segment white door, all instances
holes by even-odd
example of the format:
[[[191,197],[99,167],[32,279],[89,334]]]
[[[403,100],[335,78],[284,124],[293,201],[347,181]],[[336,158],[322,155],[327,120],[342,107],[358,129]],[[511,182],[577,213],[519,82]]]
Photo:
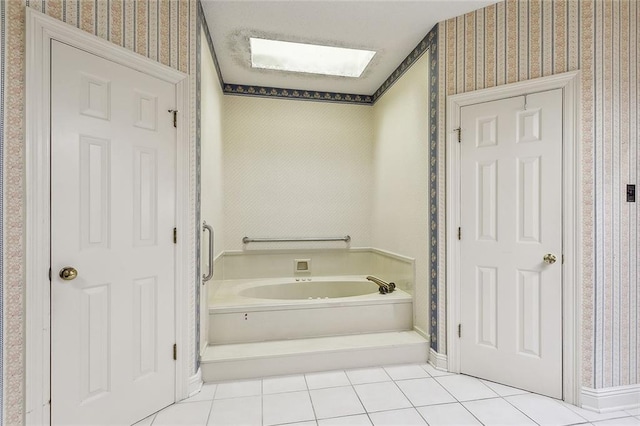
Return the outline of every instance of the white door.
[[[52,269],[51,294],[51,388],[52,424],[131,424],[174,402],[175,362],[173,358],[174,328],[174,248],[172,232],[175,225],[176,133],[168,110],[175,107],[176,92],[173,85],[59,42],[53,42],[51,73],[51,265]],[[77,276],[71,280],[62,279],[59,272],[66,267],[76,268]]]
[[[550,91],[463,107],[461,113],[461,221],[460,225],[461,293],[460,366],[463,373],[558,398],[562,395],[562,90]],[[548,257],[544,260],[547,253],[556,257],[556,263]]]

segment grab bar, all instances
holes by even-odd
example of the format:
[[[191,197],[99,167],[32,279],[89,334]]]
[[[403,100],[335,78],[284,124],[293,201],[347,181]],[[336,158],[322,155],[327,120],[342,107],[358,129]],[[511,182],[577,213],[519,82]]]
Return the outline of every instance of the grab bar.
[[[208,230],[209,234],[209,251],[208,258],[209,262],[208,269],[208,273],[203,275],[203,284],[208,281],[213,277],[214,271],[214,232],[212,226],[207,224],[205,220],[203,223],[203,232]]]
[[[243,244],[246,244],[256,242],[315,242],[338,241],[343,241],[347,243],[351,242],[351,238],[348,234],[344,237],[315,238],[250,238],[245,236],[242,240]]]

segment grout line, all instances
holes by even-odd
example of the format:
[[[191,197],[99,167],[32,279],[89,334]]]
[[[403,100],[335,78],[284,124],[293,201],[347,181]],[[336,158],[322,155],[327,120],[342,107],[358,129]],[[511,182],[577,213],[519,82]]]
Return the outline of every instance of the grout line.
[[[303,379],[305,382],[306,389],[308,394],[312,409],[314,417],[314,422],[315,420],[317,426],[318,422],[318,419],[312,397],[311,396],[311,390],[308,385],[306,374],[303,374]]]
[[[500,396],[500,398],[501,398],[510,405],[518,411],[522,413],[525,417],[529,418],[534,424],[540,425],[540,423],[536,422],[533,418],[528,415],[518,407],[513,404],[508,400],[504,397]]]
[[[215,388],[213,393],[212,395],[211,402],[208,415],[207,418],[207,420],[205,424],[208,425],[212,415],[213,411],[213,402],[214,404],[216,394],[218,390],[218,386],[219,385],[215,384]],[[203,382],[203,383],[202,387],[204,387],[206,383]],[[202,393],[202,388],[201,389],[200,393],[201,391]]]

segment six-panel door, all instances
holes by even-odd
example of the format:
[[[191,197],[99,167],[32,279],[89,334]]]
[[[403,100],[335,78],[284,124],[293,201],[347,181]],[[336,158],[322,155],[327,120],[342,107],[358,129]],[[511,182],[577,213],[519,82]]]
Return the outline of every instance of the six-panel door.
[[[52,44],[51,119],[51,190],[52,292],[51,310],[52,336],[52,387],[52,424],[130,424],[174,402],[174,246],[172,238],[175,214],[175,130],[168,110],[175,106],[175,86],[56,41]],[[64,281],[58,273],[64,266],[77,269],[77,278]]]
[[[461,115],[461,239],[460,244],[461,278],[461,372],[558,398],[562,397],[562,152],[562,89],[463,107]],[[553,264],[543,261],[546,254],[556,255],[557,262]]]

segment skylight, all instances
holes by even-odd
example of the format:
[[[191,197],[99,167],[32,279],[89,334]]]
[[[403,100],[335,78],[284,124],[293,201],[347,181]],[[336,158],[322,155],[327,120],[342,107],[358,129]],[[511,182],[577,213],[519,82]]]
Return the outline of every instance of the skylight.
[[[359,77],[372,59],[376,52],[372,51],[288,42],[256,38],[250,38],[252,67],[266,69],[351,77]]]

